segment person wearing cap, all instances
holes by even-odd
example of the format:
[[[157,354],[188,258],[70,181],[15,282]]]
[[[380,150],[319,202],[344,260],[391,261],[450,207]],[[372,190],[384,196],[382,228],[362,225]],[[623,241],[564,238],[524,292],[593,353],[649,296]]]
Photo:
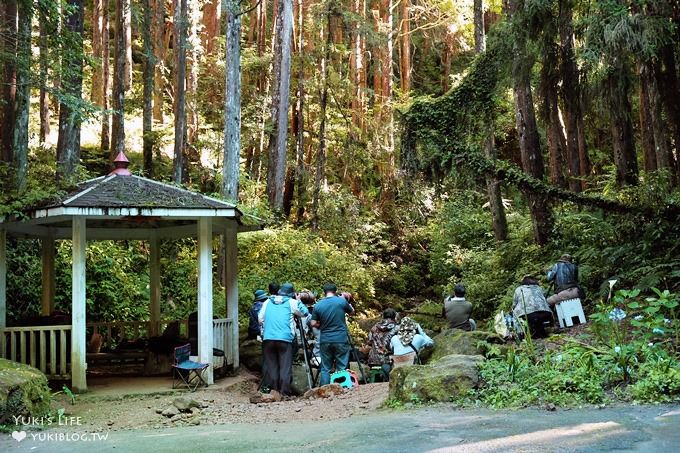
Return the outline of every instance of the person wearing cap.
[[[449,323],[450,328],[455,328],[467,331],[472,331],[476,329],[476,324],[474,320],[470,318],[472,310],[472,304],[465,299],[466,288],[461,284],[456,284],[454,288],[454,297],[447,297],[444,301],[444,306],[442,310],[442,315]]]
[[[579,298],[578,275],[578,266],[573,261],[571,255],[565,253],[551,268],[547,274],[547,280],[555,285],[555,293],[546,300],[551,307],[563,301],[571,299]]]
[[[547,336],[545,330],[545,325],[552,323],[553,317],[552,312],[539,285],[537,280],[531,275],[525,275],[522,280],[520,286],[516,288],[513,297],[513,303],[512,312],[515,318],[520,319],[526,319],[532,338],[543,338]]]
[[[330,384],[330,371],[334,363],[336,372],[348,369],[350,353],[349,334],[344,314],[354,314],[354,309],[344,297],[337,295],[337,285],[329,282],[324,285],[323,289],[325,296],[315,305],[310,326],[319,328],[320,336],[319,340],[321,359],[320,385]]]
[[[260,310],[264,301],[269,297],[264,290],[260,289],[254,291],[254,302],[249,312],[249,318],[248,335],[247,339],[255,339],[261,335],[261,327],[259,323],[258,316]]]
[[[293,347],[296,331],[296,326],[293,316],[302,317],[309,315],[307,308],[297,300],[294,287],[291,283],[283,283],[280,288],[277,295],[265,300],[258,314],[258,319],[263,328],[263,342],[264,368],[263,386],[276,391],[285,396],[291,396]]]

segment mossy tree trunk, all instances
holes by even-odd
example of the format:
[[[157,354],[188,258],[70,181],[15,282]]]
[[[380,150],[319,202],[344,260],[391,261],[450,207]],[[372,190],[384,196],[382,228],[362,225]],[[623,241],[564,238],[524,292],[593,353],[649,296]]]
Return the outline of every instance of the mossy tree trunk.
[[[57,159],[58,163],[57,174],[58,179],[75,177],[74,173],[80,159],[80,126],[83,115],[82,108],[83,52],[84,7],[82,0],[69,0],[64,25],[68,38],[69,45],[65,50],[62,59],[62,80],[63,100],[60,104],[59,117],[59,133],[57,147]]]

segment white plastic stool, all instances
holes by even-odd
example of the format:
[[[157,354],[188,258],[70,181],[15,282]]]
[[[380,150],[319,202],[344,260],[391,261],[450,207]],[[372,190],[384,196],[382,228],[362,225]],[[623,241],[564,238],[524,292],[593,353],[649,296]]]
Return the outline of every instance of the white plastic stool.
[[[561,328],[570,327],[574,326],[573,317],[578,317],[579,323],[582,324],[586,323],[586,318],[579,298],[575,298],[560,302],[556,306],[556,310],[559,322]]]

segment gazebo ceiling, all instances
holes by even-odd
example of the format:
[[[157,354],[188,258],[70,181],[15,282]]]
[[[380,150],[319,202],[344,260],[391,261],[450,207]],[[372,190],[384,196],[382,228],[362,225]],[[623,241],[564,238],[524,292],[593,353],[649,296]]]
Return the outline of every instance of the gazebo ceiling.
[[[10,235],[20,237],[34,237],[71,238],[72,218],[86,217],[87,238],[96,240],[113,239],[147,239],[152,237],[171,238],[197,236],[197,220],[202,217],[212,218],[215,234],[230,221],[238,222],[240,231],[260,230],[262,226],[244,226],[241,222],[242,214],[236,205],[178,187],[139,176],[115,173],[80,183],[76,190],[57,200],[52,200],[25,210],[21,216],[8,217],[0,220],[0,224]]]

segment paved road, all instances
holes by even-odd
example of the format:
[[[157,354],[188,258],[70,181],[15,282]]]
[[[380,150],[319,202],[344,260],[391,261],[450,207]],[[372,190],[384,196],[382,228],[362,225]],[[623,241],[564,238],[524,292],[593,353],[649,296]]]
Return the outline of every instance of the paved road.
[[[421,452],[430,451],[475,452],[494,451],[549,452],[634,451],[671,453],[680,451],[680,405],[626,406],[598,409],[558,410],[554,412],[532,409],[513,411],[463,410],[441,407],[396,411],[380,411],[370,415],[325,422],[287,423],[283,420],[269,425],[222,425],[111,432],[106,440],[86,438],[74,429],[69,439],[47,436],[55,431],[30,432],[19,442],[4,433],[0,441],[0,451],[91,452],[227,452],[237,451],[296,452],[301,450],[320,452]]]

